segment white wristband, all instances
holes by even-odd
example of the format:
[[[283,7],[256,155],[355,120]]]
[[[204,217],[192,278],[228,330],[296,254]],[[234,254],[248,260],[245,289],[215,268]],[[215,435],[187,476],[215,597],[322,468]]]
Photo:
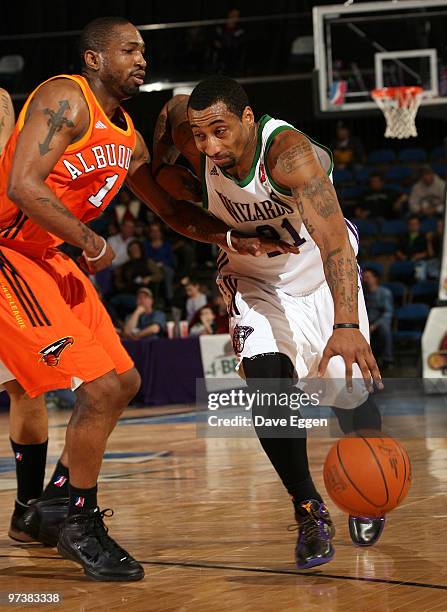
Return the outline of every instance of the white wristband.
[[[83,251],[83,255],[86,260],[90,262],[95,262],[102,258],[103,257],[105,253],[107,248],[107,244],[106,240],[102,237],[101,238],[104,244],[100,252],[97,256],[93,257],[88,257]]]
[[[231,238],[231,233],[233,230],[231,229],[227,231],[226,236],[226,241],[229,248],[232,252],[237,252],[237,249],[235,249],[232,243]]]

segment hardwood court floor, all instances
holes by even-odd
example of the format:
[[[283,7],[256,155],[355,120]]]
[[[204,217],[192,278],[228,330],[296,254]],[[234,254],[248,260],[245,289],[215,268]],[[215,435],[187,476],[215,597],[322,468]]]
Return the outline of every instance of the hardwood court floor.
[[[285,529],[293,521],[290,503],[255,439],[198,439],[193,419],[177,414],[186,410],[183,406],[164,409],[130,409],[111,437],[100,486],[100,505],[114,508],[116,515],[107,521],[114,537],[146,566],[146,580],[132,584],[97,583],[87,580],[76,564],[60,559],[55,551],[37,544],[16,545],[6,536],[14,495],[13,463],[8,441],[7,415],[0,414],[0,592],[59,592],[63,598],[62,605],[5,606],[1,609],[89,611],[110,610],[169,612],[266,611],[383,612],[399,610],[426,612],[447,610],[447,440],[434,438],[404,440],[413,464],[413,485],[404,504],[390,516],[380,543],[372,549],[357,549],[350,543],[345,516],[329,504],[338,529],[335,542],[336,555],[332,563],[309,571],[296,571],[292,558],[296,534]],[[62,446],[67,413],[51,414],[49,459],[55,459]],[[310,454],[314,477],[323,492],[321,466],[332,440],[311,439]],[[132,418],[165,414],[163,418],[136,420]],[[423,426],[423,416],[414,417]]]

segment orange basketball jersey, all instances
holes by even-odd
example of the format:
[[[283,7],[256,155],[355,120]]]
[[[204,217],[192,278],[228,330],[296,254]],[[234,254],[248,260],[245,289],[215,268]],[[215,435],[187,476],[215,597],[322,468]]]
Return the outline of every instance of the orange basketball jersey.
[[[117,193],[125,180],[136,142],[135,130],[131,119],[125,111],[121,109],[126,125],[126,129],[122,129],[110,121],[104,112],[89,86],[86,79],[78,75],[59,75],[45,82],[60,78],[67,78],[76,82],[82,91],[89,109],[90,119],[88,130],[82,138],[68,147],[47,178],[46,183],[69,210],[83,222],[87,222],[100,215]],[[24,123],[28,105],[43,82],[28,98],[19,116],[17,123],[0,159],[0,244],[23,252],[29,255],[44,256],[47,249],[53,248],[62,243],[61,239],[45,230],[28,218],[7,196],[8,175],[11,168],[17,140]]]

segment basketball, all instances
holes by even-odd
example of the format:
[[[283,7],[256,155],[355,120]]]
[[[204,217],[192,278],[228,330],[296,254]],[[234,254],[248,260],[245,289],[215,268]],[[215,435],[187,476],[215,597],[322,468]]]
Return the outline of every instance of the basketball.
[[[405,448],[393,438],[385,437],[378,438],[348,437],[339,440],[333,445],[328,454],[324,466],[324,480],[327,492],[334,503],[343,511],[355,516],[377,517],[388,513],[399,505],[407,495],[411,482],[411,464]]]

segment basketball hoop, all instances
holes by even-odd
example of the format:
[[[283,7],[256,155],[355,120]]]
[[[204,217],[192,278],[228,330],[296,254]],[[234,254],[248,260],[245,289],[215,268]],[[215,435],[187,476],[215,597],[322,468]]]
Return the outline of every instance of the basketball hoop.
[[[403,139],[417,136],[417,132],[415,122],[416,115],[423,95],[423,91],[422,87],[414,86],[402,86],[400,87],[389,87],[378,89],[374,89],[371,93],[372,97],[384,114],[386,121],[386,130],[384,136],[387,138],[394,138]]]

